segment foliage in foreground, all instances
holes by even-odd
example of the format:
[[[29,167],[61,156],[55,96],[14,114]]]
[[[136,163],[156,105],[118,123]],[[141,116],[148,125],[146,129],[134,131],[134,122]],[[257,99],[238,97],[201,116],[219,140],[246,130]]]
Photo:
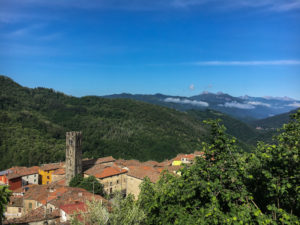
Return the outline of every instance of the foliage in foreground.
[[[2,220],[4,217],[4,211],[5,213],[6,205],[8,204],[10,196],[11,196],[11,192],[8,188],[7,186],[0,186],[0,224],[2,224]]]
[[[203,143],[206,158],[197,158],[193,165],[183,168],[180,176],[164,172],[156,184],[151,183],[149,179],[145,179],[141,186],[141,191],[138,201],[134,201],[131,196],[124,199],[120,198],[113,201],[112,212],[101,213],[106,208],[90,206],[91,213],[85,214],[92,218],[100,218],[96,215],[104,215],[105,222],[100,222],[96,219],[87,221],[91,224],[159,224],[167,225],[172,224],[192,225],[197,224],[299,224],[300,212],[300,169],[299,165],[300,133],[300,111],[298,111],[287,125],[283,127],[281,134],[275,138],[276,144],[272,145],[259,143],[255,152],[250,154],[242,151],[237,147],[235,139],[226,135],[224,126],[217,121],[207,121],[211,128],[211,139],[209,143]],[[95,214],[95,210],[102,211]]]
[[[112,208],[109,212],[107,209],[108,207],[101,202],[97,201],[86,201],[87,208],[87,212],[81,212],[78,214],[73,215],[71,223],[73,225],[82,225],[86,224],[93,225],[121,225],[119,224],[128,225],[135,225],[144,224],[145,219],[145,215],[143,211],[138,204],[134,199],[133,195],[129,195],[124,198],[121,193],[115,193],[115,197],[111,201],[109,208]]]
[[[86,178],[83,178],[82,175],[76,175],[76,176],[72,178],[69,184],[70,187],[77,187],[82,188],[92,193],[97,194],[102,196],[105,194],[103,184],[100,183],[94,176],[90,176]]]

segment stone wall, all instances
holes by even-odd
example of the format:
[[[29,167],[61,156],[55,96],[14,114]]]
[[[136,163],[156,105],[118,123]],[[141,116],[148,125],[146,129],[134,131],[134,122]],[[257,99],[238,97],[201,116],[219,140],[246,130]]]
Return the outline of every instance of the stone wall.
[[[143,180],[140,179],[129,175],[127,175],[127,186],[126,188],[127,194],[133,194],[137,200],[140,190],[139,186],[142,182]]]

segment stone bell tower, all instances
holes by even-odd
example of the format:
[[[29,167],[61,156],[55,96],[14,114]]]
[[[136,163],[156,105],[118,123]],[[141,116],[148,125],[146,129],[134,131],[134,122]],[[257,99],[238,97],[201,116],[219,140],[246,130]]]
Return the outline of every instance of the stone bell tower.
[[[65,174],[66,182],[67,187],[72,178],[78,174],[82,174],[82,151],[81,147],[82,137],[82,133],[80,132],[71,131],[66,133],[66,157],[65,168],[66,172]]]

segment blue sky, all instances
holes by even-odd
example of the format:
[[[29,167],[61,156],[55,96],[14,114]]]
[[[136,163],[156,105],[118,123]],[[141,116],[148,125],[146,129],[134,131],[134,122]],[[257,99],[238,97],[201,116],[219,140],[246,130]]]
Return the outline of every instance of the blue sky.
[[[217,92],[221,91],[236,96],[247,94],[253,96],[289,96],[300,100],[300,0],[294,0],[157,0],[153,1],[145,0],[54,0],[50,1],[38,0],[0,0],[0,73],[9,76],[22,85],[30,87],[47,87],[76,96],[91,95],[104,95],[124,92],[152,94],[159,93],[188,96],[199,94],[203,91]]]

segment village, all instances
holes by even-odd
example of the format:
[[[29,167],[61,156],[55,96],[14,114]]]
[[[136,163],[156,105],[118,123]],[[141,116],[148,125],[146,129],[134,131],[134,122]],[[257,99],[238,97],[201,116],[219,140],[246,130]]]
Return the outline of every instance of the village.
[[[161,162],[152,161],[142,162],[134,160],[115,159],[111,156],[95,159],[82,159],[82,155],[81,142],[82,136],[81,132],[66,132],[66,161],[62,162],[46,164],[40,166],[26,167],[13,167],[0,172],[0,185],[7,185],[12,192],[9,203],[6,208],[4,224],[28,224],[32,225],[47,224],[69,224],[71,217],[75,214],[86,209],[85,205],[87,201],[95,200],[103,202],[109,202],[106,198],[81,188],[73,187],[69,187],[69,183],[73,177],[79,174],[85,178],[93,176],[102,184],[107,195],[112,195],[116,192],[121,192],[124,196],[131,194],[137,199],[140,191],[140,185],[147,176],[153,184],[157,182],[162,172],[167,171],[175,175],[180,175],[179,169],[186,165],[193,163],[195,157],[203,157],[203,152],[196,151],[191,154],[178,154],[175,158]]]

